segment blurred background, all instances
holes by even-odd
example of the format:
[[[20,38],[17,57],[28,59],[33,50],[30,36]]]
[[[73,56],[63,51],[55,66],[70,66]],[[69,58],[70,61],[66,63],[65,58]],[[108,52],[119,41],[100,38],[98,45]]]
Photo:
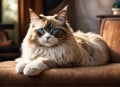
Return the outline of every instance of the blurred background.
[[[111,11],[114,1],[115,0],[0,0],[0,54],[0,58],[5,57],[3,56],[7,54],[3,54],[7,52],[10,53],[19,52],[20,45],[28,29],[30,20],[29,15],[29,10],[27,9],[31,8],[38,14],[42,13],[46,15],[52,15],[55,13],[59,12],[64,6],[69,5],[67,14],[68,16],[68,20],[72,27],[74,31],[81,30],[85,32],[92,32],[99,33],[100,27],[100,19],[95,16],[100,15],[112,15],[112,9]],[[13,57],[18,57],[19,54],[17,54],[17,55]]]

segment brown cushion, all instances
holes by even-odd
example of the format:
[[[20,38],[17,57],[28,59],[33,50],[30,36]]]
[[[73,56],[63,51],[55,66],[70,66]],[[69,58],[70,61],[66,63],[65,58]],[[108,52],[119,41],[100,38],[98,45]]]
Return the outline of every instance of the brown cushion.
[[[110,59],[112,63],[115,62],[119,63],[118,62],[120,63],[120,18],[107,18],[103,20],[102,23],[101,30],[101,34],[104,40],[105,40],[109,47],[110,53]]]
[[[0,65],[0,86],[6,86],[4,85],[15,86],[41,86],[39,85],[49,86],[53,87],[53,85],[60,86],[66,85],[70,86],[70,85],[74,86],[81,85],[110,85],[108,86],[116,85],[120,85],[120,64],[112,64],[104,66],[94,67],[87,67],[69,68],[65,69],[65,68],[54,69],[50,69],[43,72],[40,75],[33,77],[24,76],[24,75],[16,73],[15,68],[16,63],[13,61],[9,61],[7,62],[1,62]]]

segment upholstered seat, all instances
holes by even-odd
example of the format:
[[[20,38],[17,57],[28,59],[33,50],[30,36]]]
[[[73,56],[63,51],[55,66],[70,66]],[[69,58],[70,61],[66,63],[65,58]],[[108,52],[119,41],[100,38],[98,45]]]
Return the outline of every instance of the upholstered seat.
[[[92,67],[85,67],[67,68],[67,69],[65,68],[49,69],[41,73],[40,75],[33,77],[23,76],[25,75],[16,73],[15,68],[16,63],[13,61],[9,61],[7,62],[1,62],[0,65],[0,86],[32,86],[52,86],[50,87],[57,86],[74,86],[74,87],[82,85],[90,85],[94,86],[97,85],[101,86],[100,85],[104,86],[107,85],[111,86],[120,85],[120,64],[110,64],[102,66]]]

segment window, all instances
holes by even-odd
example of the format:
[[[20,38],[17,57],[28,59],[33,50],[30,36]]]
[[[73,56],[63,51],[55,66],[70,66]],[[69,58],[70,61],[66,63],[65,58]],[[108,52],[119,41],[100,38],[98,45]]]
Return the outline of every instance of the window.
[[[1,4],[2,8],[2,13],[1,11],[2,17],[1,16],[2,20],[1,20],[3,24],[4,23],[9,23],[12,24],[10,23],[14,24],[15,28],[11,30],[7,29],[9,30],[6,29],[6,31],[7,31],[10,38],[11,39],[15,42],[18,43],[18,0],[2,0],[2,6]]]

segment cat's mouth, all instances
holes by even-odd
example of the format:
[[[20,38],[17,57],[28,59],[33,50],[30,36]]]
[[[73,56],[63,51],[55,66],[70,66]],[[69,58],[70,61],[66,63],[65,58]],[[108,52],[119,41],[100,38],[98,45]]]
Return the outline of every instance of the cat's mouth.
[[[49,47],[53,46],[53,42],[52,44],[51,42],[47,40],[48,41],[45,41],[43,45]]]
[[[46,40],[45,43],[52,43],[48,40]]]
[[[47,47],[51,47],[57,44],[59,42],[55,39],[56,40],[52,39],[47,39],[49,40],[45,39],[47,40],[43,39],[40,39],[40,44]]]
[[[43,46],[50,47],[56,46],[58,44],[53,44],[52,42],[48,41],[46,41],[43,45],[42,43]]]

